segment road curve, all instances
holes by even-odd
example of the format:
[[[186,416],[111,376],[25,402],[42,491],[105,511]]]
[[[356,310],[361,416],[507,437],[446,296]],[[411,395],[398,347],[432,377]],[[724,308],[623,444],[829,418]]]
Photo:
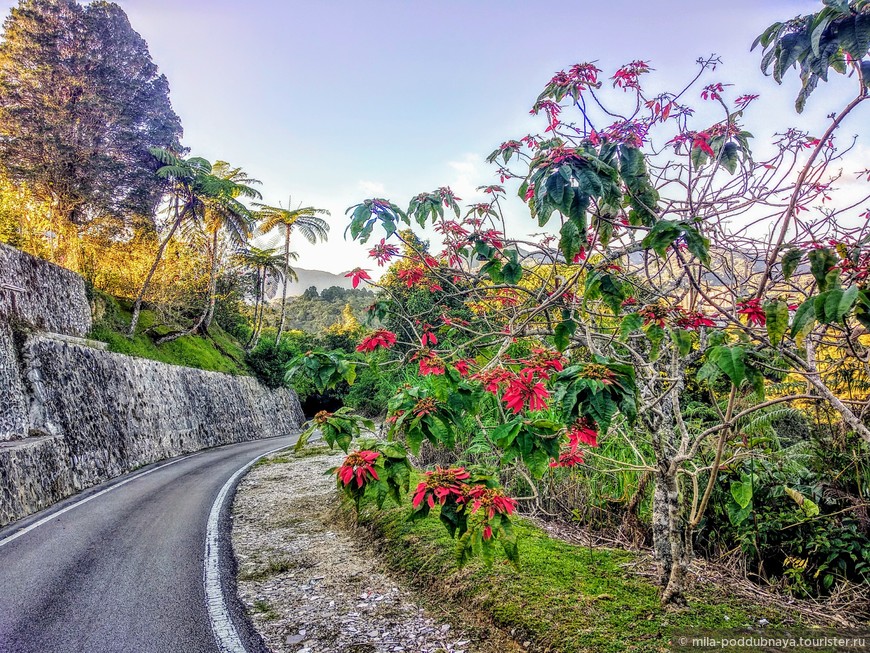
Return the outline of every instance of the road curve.
[[[204,577],[207,525],[216,498],[235,473],[260,454],[293,444],[294,435],[224,446],[150,466],[66,500],[0,531],[0,653],[220,653],[207,607]],[[220,565],[227,595],[235,592],[226,534],[229,518],[225,509],[221,518]],[[250,652],[261,648],[239,615],[240,605],[229,600],[229,610],[239,634]],[[30,530],[20,532],[50,517]]]

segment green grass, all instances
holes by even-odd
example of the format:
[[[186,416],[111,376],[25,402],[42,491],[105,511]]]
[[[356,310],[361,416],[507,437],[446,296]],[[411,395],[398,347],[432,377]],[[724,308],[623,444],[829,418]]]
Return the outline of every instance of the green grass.
[[[265,620],[270,621],[277,619],[280,616],[274,608],[266,601],[259,599],[254,602],[251,610],[256,614],[261,614]]]
[[[155,324],[156,318],[152,311],[145,309],[141,312],[138,332],[132,340],[127,338],[126,334],[131,318],[129,303],[101,294],[99,296],[106,305],[106,315],[93,328],[90,337],[108,344],[110,351],[171,364],[225,373],[246,375],[250,373],[244,361],[245,353],[240,344],[214,324],[209,329],[209,337],[185,336],[158,346],[144,331]],[[162,326],[160,336],[170,330]]]
[[[634,573],[629,566],[638,560],[634,554],[620,550],[583,547],[555,539],[523,519],[517,520],[520,556],[519,570],[501,559],[488,568],[477,560],[460,570],[455,567],[455,544],[435,516],[425,520],[409,521],[410,506],[377,511],[371,503],[364,501],[360,521],[372,534],[389,567],[403,575],[441,605],[470,606],[521,642],[530,641],[530,650],[566,653],[593,652],[601,653],[670,651],[669,638],[672,632],[736,630],[766,617],[773,626],[796,623],[791,615],[784,615],[767,606],[749,604],[743,599],[729,597],[727,588],[697,587],[692,590],[688,607],[665,611],[659,604],[658,589],[650,580]],[[350,513],[353,504],[346,500],[341,510]]]
[[[300,566],[289,559],[281,558],[271,558],[257,568],[239,574],[239,579],[245,581],[260,581],[279,574],[298,568]]]

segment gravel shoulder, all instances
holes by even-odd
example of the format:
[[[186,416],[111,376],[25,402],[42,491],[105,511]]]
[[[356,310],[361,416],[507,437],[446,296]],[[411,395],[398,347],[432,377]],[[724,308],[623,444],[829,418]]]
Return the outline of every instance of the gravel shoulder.
[[[343,527],[337,513],[337,500],[334,477],[324,472],[340,463],[343,457],[323,452],[298,458],[286,453],[274,455],[255,466],[239,485],[233,507],[232,544],[238,563],[238,594],[267,645],[275,653],[477,653],[518,650],[513,641],[505,642],[503,634],[486,630],[451,613],[448,619],[425,610],[418,595],[385,572],[376,551]]]

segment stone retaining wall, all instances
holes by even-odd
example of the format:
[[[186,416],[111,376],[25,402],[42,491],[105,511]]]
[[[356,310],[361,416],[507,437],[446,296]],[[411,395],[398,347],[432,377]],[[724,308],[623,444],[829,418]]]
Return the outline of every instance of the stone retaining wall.
[[[0,245],[0,283],[24,289],[11,301],[0,302],[0,526],[39,510],[78,491],[150,463],[213,446],[293,433],[304,420],[298,399],[293,391],[265,388],[253,378],[192,369],[112,353],[45,332],[54,328],[66,336],[85,336],[90,328],[90,314],[82,311],[88,305],[81,277]]]

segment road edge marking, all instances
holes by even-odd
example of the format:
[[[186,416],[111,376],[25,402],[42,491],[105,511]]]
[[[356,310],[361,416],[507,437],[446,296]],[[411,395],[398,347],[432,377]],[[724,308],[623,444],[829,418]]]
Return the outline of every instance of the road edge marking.
[[[134,475],[75,502],[53,513],[42,518],[30,525],[0,540],[0,548],[19,538],[40,526],[96,498],[123,486],[132,481],[180,462],[187,460],[192,456],[189,455],[180,457],[164,464],[159,465],[150,469]],[[201,452],[197,452],[194,456]]]
[[[216,497],[209,514],[207,525],[204,564],[204,584],[208,614],[214,638],[221,653],[248,653],[231,618],[221,583],[220,564],[220,532],[219,528],[220,516],[228,494],[240,478],[245,473],[259,460],[279,451],[288,449],[290,445],[285,445],[259,455],[250,461],[232,475],[223,486]]]

